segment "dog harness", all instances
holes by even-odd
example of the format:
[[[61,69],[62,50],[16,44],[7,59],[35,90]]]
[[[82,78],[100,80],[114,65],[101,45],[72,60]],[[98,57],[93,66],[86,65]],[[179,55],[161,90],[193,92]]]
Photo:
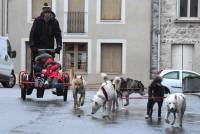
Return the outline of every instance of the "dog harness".
[[[104,87],[102,86],[101,88],[104,95],[106,99],[107,102],[108,100],[108,95]]]

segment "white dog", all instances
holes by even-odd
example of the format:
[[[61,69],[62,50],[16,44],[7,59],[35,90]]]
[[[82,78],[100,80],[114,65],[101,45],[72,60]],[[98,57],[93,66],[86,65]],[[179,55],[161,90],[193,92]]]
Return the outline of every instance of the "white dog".
[[[180,93],[174,93],[176,94],[171,94],[167,97],[165,101],[166,101],[167,110],[165,118],[166,123],[168,123],[169,125],[170,122],[168,118],[169,118],[170,113],[173,113],[174,119],[171,124],[171,125],[175,125],[174,124],[176,120],[176,116],[177,114],[179,126],[182,126],[182,121],[183,117],[186,107],[186,99],[184,94]]]
[[[103,117],[109,117],[110,112],[115,110],[115,105],[117,104],[115,104],[117,100],[117,94],[113,86],[111,81],[109,79],[108,81],[107,75],[103,75],[104,81],[106,82],[103,82],[97,93],[93,98],[92,103],[92,113],[90,114],[94,114],[102,107],[103,107],[103,111],[104,113]]]

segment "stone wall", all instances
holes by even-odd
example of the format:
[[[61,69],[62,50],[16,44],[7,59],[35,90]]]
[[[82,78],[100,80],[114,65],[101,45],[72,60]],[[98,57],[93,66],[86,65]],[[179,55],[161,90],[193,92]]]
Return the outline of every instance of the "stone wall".
[[[170,69],[172,67],[171,62],[171,45],[174,44],[192,44],[194,45],[193,56],[193,70],[199,72],[200,72],[200,57],[199,59],[200,53],[200,21],[196,21],[180,20],[177,16],[177,1],[175,0],[161,0],[161,65],[160,69],[166,69],[166,68]],[[154,57],[156,57],[156,50],[152,49],[152,61],[154,61]],[[155,41],[153,42],[152,40],[152,48],[156,48],[156,43]],[[158,14],[157,10],[153,9],[154,16]],[[157,18],[153,18],[153,21],[157,21]],[[155,1],[159,1],[157,0],[152,0]],[[156,40],[156,38],[153,39]]]

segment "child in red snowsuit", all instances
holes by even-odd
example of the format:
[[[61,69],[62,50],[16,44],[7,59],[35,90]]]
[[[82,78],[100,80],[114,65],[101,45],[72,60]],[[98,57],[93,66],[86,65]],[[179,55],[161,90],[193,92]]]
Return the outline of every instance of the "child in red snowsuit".
[[[59,81],[62,81],[62,76],[60,72],[58,71],[61,69],[61,65],[59,63],[55,62],[53,58],[48,58],[44,59],[44,69],[42,70],[42,74],[44,74],[48,79],[55,78]]]
[[[35,58],[36,63],[35,68],[36,72],[37,72],[42,75],[41,76],[45,77],[46,81],[44,85],[44,87],[45,89],[56,88],[56,90],[62,90],[64,87],[65,86],[61,83],[63,83],[63,79],[62,74],[58,71],[61,69],[61,65],[57,62],[55,62],[53,57],[50,55],[46,53],[43,53],[41,54]],[[60,94],[56,94],[59,93],[56,91],[57,92],[52,92],[54,93],[57,95],[62,95],[62,94],[63,93],[59,92]]]

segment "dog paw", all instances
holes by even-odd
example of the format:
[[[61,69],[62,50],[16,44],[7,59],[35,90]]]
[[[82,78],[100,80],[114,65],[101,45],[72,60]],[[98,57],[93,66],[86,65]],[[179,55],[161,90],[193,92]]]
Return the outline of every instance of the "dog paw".
[[[109,115],[103,115],[102,118],[104,119],[109,118]]]
[[[124,103],[124,106],[128,106],[129,104],[130,103],[126,103],[125,105]]]
[[[84,102],[82,102],[81,105],[82,107],[84,104]]]
[[[169,124],[171,122],[167,119],[165,119],[165,122]]]

